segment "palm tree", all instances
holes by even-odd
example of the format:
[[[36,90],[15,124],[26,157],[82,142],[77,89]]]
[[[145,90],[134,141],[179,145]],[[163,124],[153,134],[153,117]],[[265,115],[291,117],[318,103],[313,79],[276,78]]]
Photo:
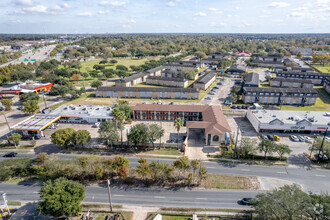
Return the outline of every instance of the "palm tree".
[[[113,115],[116,121],[116,125],[118,128],[118,126],[120,127],[121,135],[121,147],[122,145],[122,140],[123,142],[122,136],[123,124],[126,118],[126,116],[124,112],[119,110],[120,109],[116,108],[113,111]],[[118,124],[119,121],[119,126]]]
[[[177,120],[176,118],[174,122],[174,126],[177,130],[177,149],[179,145],[179,133],[180,129],[184,124],[183,120],[181,118],[177,118]]]

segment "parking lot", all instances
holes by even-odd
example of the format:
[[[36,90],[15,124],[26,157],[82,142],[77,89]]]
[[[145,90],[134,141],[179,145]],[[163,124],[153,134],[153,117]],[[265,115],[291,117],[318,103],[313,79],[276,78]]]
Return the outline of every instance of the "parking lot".
[[[231,78],[224,78],[220,79],[215,87],[216,87],[220,88],[214,91],[214,95],[209,94],[211,93],[206,94],[204,98],[200,101],[200,104],[205,104],[214,105],[223,104],[225,100],[226,97],[228,97],[231,91],[231,89],[235,82],[235,79]],[[221,85],[219,84],[220,82],[221,84]]]

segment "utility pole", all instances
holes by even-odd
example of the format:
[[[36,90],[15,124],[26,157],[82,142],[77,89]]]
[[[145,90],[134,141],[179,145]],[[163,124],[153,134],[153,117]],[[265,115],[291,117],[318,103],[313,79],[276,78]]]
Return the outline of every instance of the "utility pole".
[[[236,158],[237,154],[237,146],[239,131],[239,127],[237,127],[236,139],[235,144],[234,154],[234,158]]]
[[[325,138],[328,131],[328,126],[324,134],[321,146],[319,150],[318,156],[319,154],[320,156],[321,150],[323,154],[323,147]],[[322,159],[323,159],[323,158],[322,157]]]
[[[108,192],[109,202],[110,208],[110,212],[112,212],[112,206],[111,199],[110,184],[110,180],[107,180]]]
[[[6,117],[4,112],[3,111],[3,115],[5,119],[7,125],[11,135],[12,137],[13,134],[8,122],[7,117]],[[14,143],[16,149],[16,144],[14,141]]]
[[[46,99],[45,100],[45,95],[43,93],[43,99],[45,104],[45,108],[47,108]]]

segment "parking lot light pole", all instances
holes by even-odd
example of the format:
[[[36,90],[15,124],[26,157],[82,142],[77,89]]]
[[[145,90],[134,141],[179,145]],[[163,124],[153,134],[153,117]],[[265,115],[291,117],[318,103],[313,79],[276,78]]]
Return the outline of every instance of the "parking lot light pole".
[[[324,134],[320,149],[319,150],[318,156],[319,154],[320,156],[321,150],[323,154],[323,147],[325,138],[328,131],[328,126]]]
[[[43,93],[43,99],[45,104],[45,108],[47,108],[46,99],[45,100],[45,95]]]
[[[237,127],[236,138],[235,145],[234,154],[234,158],[238,157],[237,156],[237,149],[238,135],[240,134],[239,129],[239,127]]]

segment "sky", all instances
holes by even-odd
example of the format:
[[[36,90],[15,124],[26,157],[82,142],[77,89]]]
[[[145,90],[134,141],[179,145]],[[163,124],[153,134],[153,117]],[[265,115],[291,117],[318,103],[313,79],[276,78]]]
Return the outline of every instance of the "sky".
[[[91,33],[330,33],[330,0],[241,0],[0,0],[0,33],[24,33],[31,34],[36,33],[43,34],[58,33],[62,34]]]

